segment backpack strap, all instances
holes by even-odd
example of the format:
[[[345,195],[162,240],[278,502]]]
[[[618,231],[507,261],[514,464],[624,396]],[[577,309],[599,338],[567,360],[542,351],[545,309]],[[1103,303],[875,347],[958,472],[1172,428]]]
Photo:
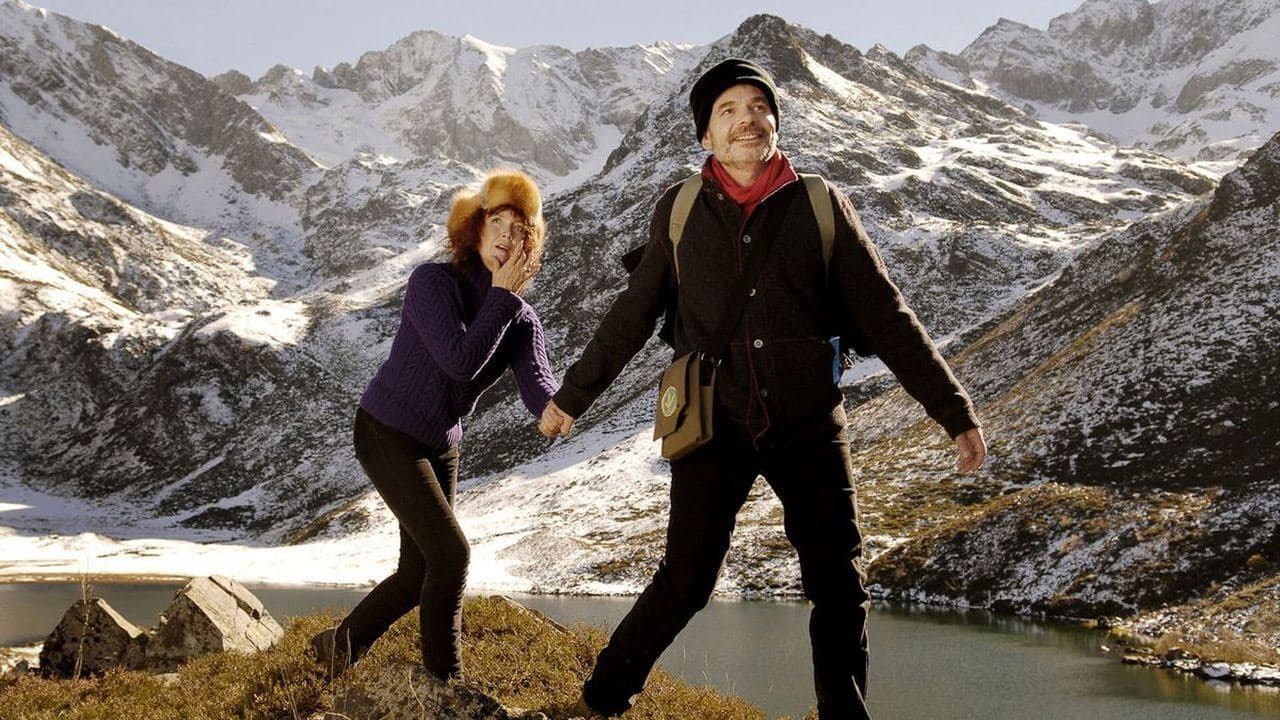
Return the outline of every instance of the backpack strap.
[[[673,250],[672,254],[675,267],[676,277],[678,283],[680,273],[678,255],[678,247],[681,240],[686,222],[702,186],[702,177],[700,173],[691,176],[682,182],[673,205],[669,220],[669,236],[671,240]]]
[[[820,235],[824,268],[829,266],[833,248],[835,230],[834,223],[834,212],[827,186],[821,176],[812,174],[800,174],[808,194],[810,203],[818,223]],[[682,239],[684,228],[702,185],[701,173],[691,176],[683,181],[675,199],[669,219],[669,235],[673,248],[673,256],[677,280],[679,280],[678,246]]]
[[[835,230],[834,223],[834,213],[828,189],[825,182],[821,176],[812,174],[801,174],[808,193],[809,199],[819,227],[824,268],[829,267],[833,247]]]
[[[821,176],[810,174],[801,174],[819,228],[824,269],[829,269],[833,249],[835,229],[834,218],[834,210],[826,183]],[[833,361],[833,379],[838,386],[842,370],[850,366],[852,361],[846,358],[846,354],[851,351],[857,355],[867,357],[875,355],[869,343],[856,330],[833,339],[833,344],[836,349],[836,355]]]

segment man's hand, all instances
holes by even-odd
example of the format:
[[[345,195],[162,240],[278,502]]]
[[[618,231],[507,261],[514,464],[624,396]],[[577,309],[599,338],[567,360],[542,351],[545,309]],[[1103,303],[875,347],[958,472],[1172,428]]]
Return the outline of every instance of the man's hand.
[[[539,429],[542,434],[550,439],[559,436],[567,436],[571,432],[575,419],[564,412],[552,400],[545,408],[539,423]]]
[[[986,444],[981,427],[971,429],[957,436],[955,441],[958,457],[957,466],[963,472],[967,473],[975,471],[982,466],[986,456]]]

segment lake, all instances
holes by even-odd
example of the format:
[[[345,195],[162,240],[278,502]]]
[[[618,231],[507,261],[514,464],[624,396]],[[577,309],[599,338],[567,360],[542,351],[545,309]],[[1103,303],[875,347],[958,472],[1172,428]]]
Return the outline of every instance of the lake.
[[[1090,718],[1101,720],[1219,720],[1280,716],[1280,691],[1207,682],[1171,672],[1124,665],[1102,645],[1116,645],[1102,633],[1064,624],[1017,619],[986,613],[876,606],[870,618],[871,670],[868,699],[876,720],[1002,720]],[[701,612],[661,659],[662,666],[691,682],[741,696],[766,710],[771,717],[789,714],[799,717],[813,704],[808,643],[808,605],[798,602],[718,600]],[[77,583],[0,583],[0,647],[41,641],[81,592]],[[611,628],[630,608],[631,598],[517,595],[514,599],[568,625],[577,622]],[[326,608],[349,608],[364,595],[365,590],[250,585],[277,620]],[[97,582],[95,593],[139,626],[152,626],[171,600],[178,584]]]

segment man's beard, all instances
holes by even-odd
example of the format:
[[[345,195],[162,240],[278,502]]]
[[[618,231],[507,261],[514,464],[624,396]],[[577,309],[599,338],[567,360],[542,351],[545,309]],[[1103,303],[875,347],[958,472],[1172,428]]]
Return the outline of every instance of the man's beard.
[[[768,161],[776,149],[776,134],[772,134],[761,128],[757,129],[765,138],[765,142],[757,148],[745,147],[735,147],[733,141],[727,141],[726,145],[721,153],[717,154],[717,158],[725,167],[749,166]]]

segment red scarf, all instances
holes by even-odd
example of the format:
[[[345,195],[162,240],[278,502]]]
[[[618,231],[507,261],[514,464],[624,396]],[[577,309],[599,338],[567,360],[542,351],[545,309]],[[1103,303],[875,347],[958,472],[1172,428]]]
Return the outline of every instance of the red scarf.
[[[766,164],[762,172],[750,186],[739,186],[719,161],[712,155],[705,164],[701,172],[704,176],[716,182],[741,208],[745,217],[749,217],[759,202],[782,186],[799,179],[798,175],[780,150],[775,150],[773,156]]]

